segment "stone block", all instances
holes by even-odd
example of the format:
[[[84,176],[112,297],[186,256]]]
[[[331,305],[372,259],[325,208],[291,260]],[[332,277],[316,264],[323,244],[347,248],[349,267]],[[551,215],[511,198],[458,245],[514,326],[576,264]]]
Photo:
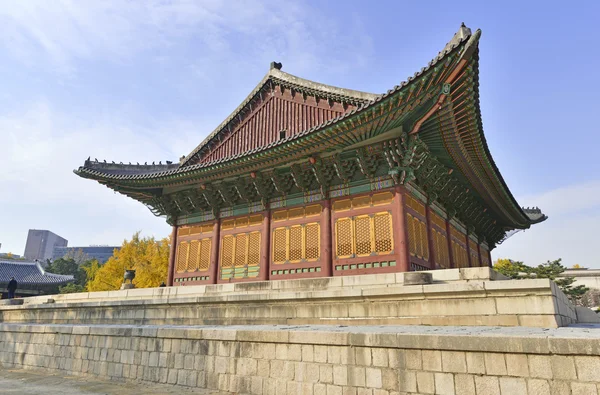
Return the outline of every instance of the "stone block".
[[[416,372],[417,388],[418,392],[422,394],[435,394],[435,387],[434,374],[430,372]]]
[[[319,382],[327,384],[334,384],[334,380],[333,365],[325,365],[309,364],[316,369],[316,374],[310,374],[308,376],[317,377]]]
[[[551,379],[553,376],[552,371],[552,367],[549,355],[528,355],[528,361],[529,365],[530,377],[535,378],[540,378]]]
[[[327,363],[328,353],[327,346],[318,345],[314,345],[314,361],[317,362],[323,363]]]
[[[550,389],[548,381],[541,379],[529,379],[527,381],[528,395],[546,395],[550,393]]]
[[[507,374],[511,376],[525,377],[529,377],[529,371],[528,360],[527,355],[523,354],[506,354],[505,357],[506,358]]]
[[[487,374],[494,375],[506,375],[507,373],[506,363],[505,361],[504,354],[498,353],[485,353],[484,356],[486,370]]]
[[[436,350],[422,350],[422,369],[426,371],[435,371],[440,372],[442,371],[441,352]]]
[[[561,380],[577,380],[577,375],[574,362],[574,358],[570,356],[564,356],[554,355],[550,356],[550,360],[552,368],[552,374],[554,379]],[[598,377],[600,378],[600,372]]]
[[[375,368],[366,368],[366,386],[370,388],[382,388],[383,386],[382,373],[381,369]]]
[[[600,380],[600,357],[582,356],[575,356],[575,362],[576,366],[579,380],[584,381],[592,382],[596,382]]]
[[[364,387],[366,382],[366,372],[364,367],[360,367],[348,366],[348,382],[349,386],[360,387]]]
[[[502,395],[525,394],[527,393],[527,387],[526,382],[524,378],[506,377],[500,377],[500,387]]]
[[[455,389],[454,378],[453,374],[449,373],[434,373],[435,387],[435,393],[442,395],[455,395]]]
[[[372,365],[374,366],[383,367],[387,367],[388,365],[388,349],[384,348],[374,348],[371,350],[372,358]]]
[[[597,386],[595,385],[597,384],[589,383],[572,382],[571,385],[572,395],[598,395]]]
[[[382,370],[382,378],[383,388],[389,391],[399,391],[398,374],[395,369],[390,369],[386,368]]]
[[[341,386],[339,386],[328,384],[327,387],[327,395],[343,395]]]
[[[325,384],[317,383],[319,384],[315,384],[313,388],[313,394],[316,395],[327,395],[327,385]]]
[[[357,365],[367,366],[371,366],[372,362],[371,348],[365,347],[357,347],[355,350],[355,360]],[[335,363],[337,362],[328,361],[331,363]]]
[[[475,376],[475,386],[477,394],[494,395],[501,395],[500,390],[498,378],[493,376]]]
[[[475,389],[474,376],[465,374],[457,374],[454,376],[455,386],[455,391],[456,395],[476,395]]]
[[[464,352],[454,351],[442,351],[442,369],[444,372],[463,373],[467,372],[466,358]]]
[[[313,362],[314,360],[314,346],[312,345],[302,345],[301,348],[301,357],[303,362]]]
[[[571,387],[570,382],[564,381],[551,381],[549,382],[550,390],[550,395],[571,395]]]
[[[348,366],[342,365],[338,366],[334,365],[333,368],[333,384],[338,385],[348,385]]]

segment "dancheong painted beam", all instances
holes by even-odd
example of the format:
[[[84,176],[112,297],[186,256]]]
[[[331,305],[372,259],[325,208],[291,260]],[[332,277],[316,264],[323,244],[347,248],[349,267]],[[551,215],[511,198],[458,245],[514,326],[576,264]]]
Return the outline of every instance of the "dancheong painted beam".
[[[74,173],[101,183],[146,205],[155,215],[164,216],[173,227],[168,284],[177,285],[348,275],[491,265],[490,251],[514,230],[525,229],[547,218],[538,208],[521,208],[510,192],[492,158],[483,133],[478,90],[479,30],[474,33],[463,24],[447,45],[424,69],[384,94],[378,95],[315,83],[281,71],[281,64],[273,62],[268,73],[233,113],[178,163],[127,165],[88,160]]]

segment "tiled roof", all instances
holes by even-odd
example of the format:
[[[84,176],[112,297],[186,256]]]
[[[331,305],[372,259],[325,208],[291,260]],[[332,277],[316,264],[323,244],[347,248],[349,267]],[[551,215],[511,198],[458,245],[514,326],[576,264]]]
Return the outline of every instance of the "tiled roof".
[[[71,275],[59,275],[45,272],[39,263],[35,262],[4,261],[0,259],[0,283],[7,284],[13,276],[20,286],[25,285],[38,285],[63,284],[73,280],[75,278]]]
[[[362,103],[358,107],[339,116],[325,121],[298,134],[275,141],[265,146],[257,147],[247,152],[208,162],[203,162],[192,165],[166,168],[157,168],[152,171],[135,171],[133,167],[129,168],[134,171],[119,171],[109,172],[105,170],[105,165],[95,162],[93,166],[89,158],[82,167],[75,170],[75,174],[88,178],[110,180],[139,180],[154,179],[188,173],[198,170],[215,167],[221,164],[257,154],[294,141],[343,121],[359,113],[364,112],[382,101],[404,89],[432,68],[441,62],[449,54],[472,37],[470,29],[462,26],[459,30],[447,44],[429,64],[400,84],[380,95],[375,95],[362,92],[356,92],[357,98],[359,93],[365,95]],[[221,129],[217,128],[202,144],[183,160],[185,164],[206,142]],[[262,86],[271,76],[272,70],[258,86]],[[476,42],[479,37],[481,31],[476,31]],[[282,74],[287,74],[277,70]],[[291,77],[298,78],[293,76],[287,75]]]

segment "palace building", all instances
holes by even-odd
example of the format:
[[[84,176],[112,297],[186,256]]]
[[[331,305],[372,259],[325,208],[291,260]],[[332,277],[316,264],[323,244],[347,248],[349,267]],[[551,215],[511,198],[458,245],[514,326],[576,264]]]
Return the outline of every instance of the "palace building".
[[[493,160],[484,137],[479,103],[478,58],[479,30],[473,33],[464,24],[439,54],[423,69],[386,93],[378,95],[315,83],[283,72],[279,63],[272,63],[269,72],[233,113],[178,163],[128,165],[88,160],[74,173],[93,180],[145,204],[155,215],[162,216],[173,226],[168,285],[183,285],[413,271],[491,265],[490,251],[515,230],[525,229],[547,218],[540,210],[520,207],[509,190]]]

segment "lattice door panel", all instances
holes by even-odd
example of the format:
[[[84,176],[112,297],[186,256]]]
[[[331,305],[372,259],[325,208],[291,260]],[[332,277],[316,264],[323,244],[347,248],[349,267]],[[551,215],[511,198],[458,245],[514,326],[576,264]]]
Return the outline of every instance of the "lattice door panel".
[[[320,255],[320,225],[317,223],[310,224],[305,224],[305,259],[310,260],[315,260],[319,259]]]
[[[221,255],[221,267],[228,268],[233,266],[234,260],[235,236],[231,235],[227,235],[222,238]]]
[[[300,225],[289,227],[289,260],[292,262],[297,262],[303,259],[303,227]]]
[[[205,271],[209,269],[211,256],[212,244],[212,238],[205,238],[200,241],[200,245],[199,268],[200,271]]]
[[[245,265],[247,256],[248,248],[248,238],[246,234],[237,234],[235,237],[235,250],[234,267],[241,267]]]
[[[248,255],[247,266],[258,266],[260,263],[260,254],[261,232],[251,232],[248,237]]]
[[[198,269],[199,247],[199,241],[195,240],[190,242],[190,243],[187,262],[186,269],[189,272],[193,272],[197,270]]]
[[[352,256],[354,252],[353,241],[353,223],[352,218],[341,218],[336,221],[336,254],[338,258],[347,258]]]
[[[361,256],[367,256],[371,254],[372,248],[372,242],[371,237],[372,233],[371,228],[371,218],[367,215],[362,216],[358,216],[354,218],[355,232],[355,251],[356,255]]]
[[[179,242],[178,250],[176,266],[176,270],[178,273],[182,273],[186,271],[189,243],[187,242],[181,242],[180,244]]]
[[[375,246],[374,251],[379,254],[388,254],[392,253],[393,249],[393,241],[392,236],[393,232],[392,227],[392,218],[390,213],[380,213],[373,216],[374,242]]]
[[[273,259],[274,263],[283,263],[288,260],[287,251],[287,247],[288,243],[287,238],[287,228],[283,227],[279,228],[273,230]]]

